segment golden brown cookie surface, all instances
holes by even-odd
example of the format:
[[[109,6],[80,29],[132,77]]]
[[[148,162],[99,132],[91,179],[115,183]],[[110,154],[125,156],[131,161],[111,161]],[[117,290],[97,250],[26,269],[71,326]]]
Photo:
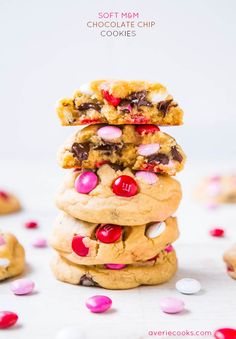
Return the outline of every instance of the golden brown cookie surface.
[[[10,233],[0,232],[0,280],[3,280],[17,275],[23,272],[25,264],[25,254],[24,249],[17,239],[14,235]]]
[[[236,279],[236,244],[233,246],[225,252],[223,258],[226,264],[227,268],[227,273],[234,279]]]
[[[157,175],[155,184],[148,184],[142,178],[136,177],[132,171],[127,168],[123,171],[115,170],[109,165],[104,165],[95,172],[98,177],[98,184],[90,193],[86,194],[78,193],[75,188],[75,182],[80,174],[79,171],[69,173],[59,191],[56,198],[58,208],[76,218],[95,223],[107,223],[123,225],[130,225],[135,226],[157,221],[164,221],[177,210],[182,195],[180,183],[171,177],[167,176]],[[138,187],[137,193],[131,197],[122,197],[114,193],[113,188],[114,181],[124,175],[133,178]]]
[[[138,265],[127,265],[125,268],[118,270],[107,269],[102,266],[92,266],[76,265],[58,255],[58,254],[52,259],[51,266],[52,270],[57,279],[67,283],[86,286],[97,286],[109,289],[128,289],[143,285],[155,285],[163,283],[172,278],[176,271],[177,267],[177,260],[175,251],[172,252],[163,254],[162,253],[158,259]]]
[[[85,265],[97,265],[107,263],[126,264],[130,264],[141,261],[144,261],[154,257],[165,248],[168,244],[172,243],[178,238],[179,232],[176,218],[170,217],[162,223],[153,223],[146,225],[135,226],[137,227],[114,225],[106,225],[87,223],[81,220],[73,218],[63,213],[56,219],[50,241],[52,247],[59,252],[61,256],[76,264]],[[72,248],[72,240],[77,235],[82,236],[84,243],[89,250],[87,256],[81,256],[75,253]],[[112,234],[114,239],[114,232],[118,233],[119,238],[114,242],[108,234]]]
[[[21,208],[21,206],[19,201],[17,197],[10,193],[2,190],[0,190],[0,215],[2,215],[16,212],[20,210]]]

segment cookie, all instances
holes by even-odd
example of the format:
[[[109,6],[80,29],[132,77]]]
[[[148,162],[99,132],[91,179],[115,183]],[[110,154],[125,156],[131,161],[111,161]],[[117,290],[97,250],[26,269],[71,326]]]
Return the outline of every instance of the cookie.
[[[168,93],[165,87],[158,83],[152,83],[144,81],[118,81],[97,80],[81,86],[80,89],[75,92],[73,97],[60,100],[57,107],[57,113],[62,124],[67,126],[89,124],[105,123],[112,124],[146,124],[169,125],[182,125],[183,111],[174,100],[172,96]]]
[[[59,159],[60,165],[64,168],[89,168],[94,169],[105,163],[111,163],[125,167],[129,167],[134,170],[146,170],[161,173],[165,173],[169,175],[174,175],[178,172],[183,169],[185,159],[185,155],[180,147],[172,137],[165,133],[160,131],[158,127],[154,125],[122,125],[118,126],[98,125],[90,125],[79,131],[71,137],[65,145],[61,149],[59,153]]]
[[[133,265],[128,265],[122,269],[117,270],[105,268],[104,266],[91,266],[77,265],[72,263],[59,255],[56,255],[51,262],[51,267],[54,274],[58,280],[72,284],[78,285],[102,287],[108,289],[127,289],[134,288],[141,285],[155,285],[163,283],[171,279],[177,269],[177,259],[174,249],[172,252],[166,253],[160,253],[160,257],[154,260]]]
[[[165,222],[157,223],[159,222],[133,227],[129,226],[94,224],[85,222],[81,220],[73,218],[68,215],[61,213],[55,221],[53,230],[50,239],[50,243],[53,248],[59,252],[61,256],[76,264],[85,265],[97,265],[106,263],[123,264],[131,264],[135,262],[147,260],[154,257],[166,247],[177,239],[179,234],[177,222],[177,218],[169,217]],[[83,237],[83,242],[89,250],[87,256],[80,256],[73,250],[72,240],[78,235]]]
[[[152,173],[155,178],[152,184],[146,182],[143,178],[136,175],[130,169],[118,170],[113,169],[110,165],[102,165],[96,172],[92,172],[93,180],[99,180],[92,183],[97,186],[86,194],[82,193],[78,193],[78,182],[84,180],[83,190],[88,181],[84,176],[84,172],[76,171],[69,173],[59,191],[56,198],[56,203],[59,209],[76,218],[84,220],[93,223],[107,223],[123,225],[131,225],[133,226],[146,224],[152,222],[165,220],[176,211],[181,199],[181,187],[178,181],[168,176],[157,175]],[[120,195],[128,193],[129,197]],[[80,179],[80,175],[84,178]]]
[[[21,208],[20,202],[19,201],[16,196],[8,192],[1,190],[0,193],[0,215],[2,215],[16,212],[20,210]]]
[[[24,249],[17,239],[14,235],[10,233],[0,232],[0,280],[3,280],[8,278],[13,277],[23,272],[25,264],[25,254]]]
[[[216,176],[205,178],[196,191],[196,195],[197,199],[205,203],[211,203],[215,204],[226,203],[236,203],[236,175],[225,175],[221,176]]]
[[[230,249],[225,252],[223,258],[226,264],[227,268],[227,272],[231,278],[236,279],[236,243],[235,245],[230,248]]]

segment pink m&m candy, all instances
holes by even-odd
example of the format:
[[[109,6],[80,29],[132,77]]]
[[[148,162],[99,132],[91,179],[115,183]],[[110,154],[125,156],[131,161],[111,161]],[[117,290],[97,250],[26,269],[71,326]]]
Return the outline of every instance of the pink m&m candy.
[[[78,255],[83,257],[88,255],[89,251],[89,250],[88,246],[87,248],[83,241],[85,237],[83,236],[77,235],[73,237],[71,245],[72,246],[72,250]]]
[[[103,295],[97,295],[90,297],[86,302],[86,306],[91,312],[96,313],[101,313],[106,311],[110,308],[112,304],[112,300],[108,297]]]
[[[172,245],[168,245],[165,249],[166,252],[169,253],[173,251],[174,249]]]
[[[160,305],[163,312],[168,313],[175,314],[173,313],[178,313],[184,310],[185,305],[183,301],[179,299],[175,298],[165,298],[161,301]]]
[[[137,171],[135,175],[138,178],[151,185],[156,183],[158,179],[157,175],[155,173],[144,171]]]
[[[98,136],[104,140],[109,141],[119,138],[122,134],[122,132],[120,128],[113,126],[105,126],[98,129],[97,134]]]
[[[19,295],[23,295],[28,294],[32,292],[35,286],[35,284],[32,280],[24,278],[22,279],[18,279],[12,282],[11,285],[11,290],[14,294]]]
[[[148,156],[158,152],[158,151],[160,147],[161,146],[157,143],[152,143],[154,144],[143,144],[138,147],[138,154],[144,156]]]
[[[15,312],[5,311],[1,311],[0,314],[0,329],[4,329],[12,326],[17,322],[18,318],[17,314],[13,313]]]
[[[122,264],[106,264],[104,265],[107,269],[116,270],[120,270],[126,267],[128,265]]]
[[[87,194],[93,190],[97,185],[98,181],[98,178],[96,174],[92,172],[88,171],[84,172],[77,177],[75,181],[75,188],[78,193]]]
[[[223,328],[216,330],[214,333],[214,337],[217,339],[236,339],[236,329],[228,328]]]
[[[0,237],[0,245],[5,245],[6,243],[6,242],[3,236],[1,234]]]
[[[47,247],[47,240],[45,238],[41,237],[37,237],[37,239],[36,237],[32,243],[33,246],[38,248],[42,248]]]

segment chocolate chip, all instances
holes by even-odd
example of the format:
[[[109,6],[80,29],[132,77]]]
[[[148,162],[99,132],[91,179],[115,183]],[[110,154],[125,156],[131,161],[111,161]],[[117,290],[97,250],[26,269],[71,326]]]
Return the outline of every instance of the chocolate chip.
[[[90,145],[87,141],[86,143],[74,143],[72,146],[71,153],[72,151],[73,156],[79,160],[87,160],[89,155]]]
[[[183,158],[179,151],[178,151],[176,146],[172,146],[171,148],[171,152],[173,159],[179,162],[182,162]]]
[[[93,109],[100,112],[101,110],[101,108],[99,104],[93,103],[84,103],[82,104],[77,107],[76,108],[80,111],[84,111],[89,109]],[[75,105],[76,107],[76,104]]]
[[[94,286],[99,287],[99,284],[93,280],[93,278],[91,276],[84,274],[80,279],[79,285],[86,286]]]
[[[138,109],[141,105],[142,106],[152,107],[153,106],[151,102],[148,101],[146,97],[147,97],[147,91],[143,90],[145,91],[134,92],[129,95],[128,100],[130,100],[130,103],[133,107],[133,105],[137,105]]]
[[[118,164],[110,163],[110,165],[109,163],[110,167],[116,171],[120,171],[118,170],[123,171],[124,170],[124,166]]]
[[[111,155],[113,151],[114,152],[115,152],[119,155],[121,155],[122,147],[123,149],[123,144],[119,143],[108,143],[108,142],[104,144],[96,145],[92,148],[95,150],[105,151],[106,155]]]
[[[171,107],[176,107],[177,105],[178,104],[174,103],[172,99],[169,100],[161,101],[157,104],[157,108],[163,115],[163,117],[165,117]]]
[[[169,157],[166,155],[162,153],[157,153],[159,154],[154,154],[148,157],[148,162],[150,163],[154,162],[156,163],[160,163],[164,165],[168,164],[169,162]]]

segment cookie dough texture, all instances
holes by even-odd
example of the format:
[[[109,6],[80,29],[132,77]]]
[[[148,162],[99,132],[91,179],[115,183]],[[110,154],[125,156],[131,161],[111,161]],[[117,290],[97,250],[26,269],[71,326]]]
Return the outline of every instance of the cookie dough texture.
[[[1,232],[0,234],[1,238],[3,238],[5,242],[4,244],[0,245],[0,280],[3,280],[8,278],[13,277],[23,272],[25,265],[25,254],[24,249],[17,239],[13,234],[9,233],[5,233]]]
[[[236,244],[235,243],[230,249],[225,252],[223,257],[225,264],[226,262],[227,267],[227,271],[230,277],[233,277],[231,278],[236,279]]]
[[[88,194],[81,194],[76,191],[74,187],[75,178],[81,173],[78,171],[69,173],[59,191],[56,197],[56,203],[59,209],[76,218],[84,220],[93,223],[107,223],[123,225],[131,225],[133,226],[146,224],[152,222],[165,220],[176,211],[181,199],[181,187],[178,181],[168,176],[163,176],[159,175],[156,183],[152,185],[146,183],[140,179],[135,177],[131,170],[127,168],[122,171],[116,171],[108,165],[104,165],[98,169],[97,174],[99,178],[99,183],[95,189]],[[114,194],[111,187],[114,180],[121,175],[128,175],[135,178],[139,187],[139,193],[130,198],[120,197]]]
[[[176,218],[170,217],[163,224],[163,232],[155,238],[148,238],[146,235],[146,230],[149,225],[141,225],[138,227],[124,226],[121,240],[109,244],[103,243],[96,239],[95,233],[98,226],[98,224],[87,223],[81,220],[73,218],[63,213],[58,216],[55,222],[52,234],[50,238],[50,242],[52,247],[59,252],[62,257],[76,264],[85,265],[96,265],[108,263],[123,264],[131,264],[140,261],[144,261],[154,257],[160,252],[169,244],[175,241],[178,237],[179,233]],[[89,253],[87,257],[82,257],[73,252],[71,247],[71,243],[74,235],[80,235],[85,237],[84,242],[89,249]]]
[[[213,203],[217,204],[226,203],[236,203],[236,175],[225,175],[221,176],[217,176],[205,178],[200,184],[195,193],[197,199],[204,203]]]
[[[16,196],[8,192],[5,192],[7,193],[1,191],[0,194],[0,215],[8,214],[16,212],[20,210],[21,208],[20,202]]]
[[[134,125],[130,125],[118,126],[122,131],[122,135],[118,138],[107,142],[103,140],[98,136],[97,131],[105,125],[90,125],[74,134],[59,151],[58,157],[60,165],[64,168],[96,168],[97,164],[105,161],[125,167],[129,167],[135,170],[151,170],[155,172],[162,172],[173,175],[182,170],[185,162],[185,154],[181,148],[171,136],[161,131],[157,131],[153,133],[143,134],[139,134]],[[148,144],[158,144],[160,147],[156,153],[149,156],[144,156],[140,155],[138,149],[140,145],[146,145]]]
[[[60,100],[57,107],[57,113],[62,125],[76,125],[104,123],[113,124],[143,124],[172,125],[181,125],[183,122],[183,111],[174,100],[172,96],[168,93],[165,87],[158,83],[152,83],[145,81],[122,81],[118,80],[114,81],[98,80],[82,86],[75,92],[73,97]],[[104,95],[104,91],[116,101],[110,100]]]
[[[76,265],[58,255],[58,254],[54,257],[51,263],[51,267],[54,274],[58,280],[76,285],[93,286],[102,287],[108,289],[127,289],[134,288],[141,285],[155,285],[163,283],[171,279],[177,269],[177,260],[175,250],[162,256],[159,260],[155,261],[146,262],[141,265],[129,265],[125,268],[121,270],[111,270],[97,266],[92,266]]]

